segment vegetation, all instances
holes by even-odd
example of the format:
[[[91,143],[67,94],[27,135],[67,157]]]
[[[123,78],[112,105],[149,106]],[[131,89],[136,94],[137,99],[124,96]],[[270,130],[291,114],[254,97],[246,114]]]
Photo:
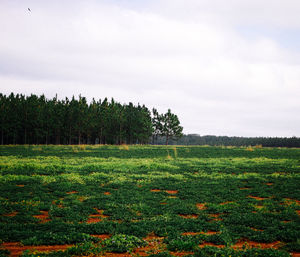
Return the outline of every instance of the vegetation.
[[[179,138],[174,138],[169,140],[169,144],[174,145],[199,145],[222,146],[245,146],[266,147],[300,147],[300,138],[298,137],[282,138],[284,137],[239,137],[217,136],[201,136],[197,134],[187,134],[189,135],[184,135]],[[156,144],[160,145],[165,144],[166,138],[165,136],[158,135],[154,137],[156,138],[155,143]]]
[[[186,252],[186,256],[289,256],[289,252],[299,252],[300,224],[299,210],[300,190],[300,149],[276,148],[168,146],[107,146],[87,145],[59,146],[0,146],[0,256],[6,256],[8,250],[13,250],[6,245],[10,242],[17,242],[33,249],[23,252],[23,256],[100,256],[112,251],[117,252],[129,252],[137,257],[139,252],[151,256],[172,256],[180,252]],[[37,246],[44,245],[68,245],[68,249],[41,253]]]
[[[95,144],[142,144],[149,143],[155,124],[152,123],[151,113],[148,108],[143,105],[139,105],[135,106],[131,103],[122,105],[113,99],[109,102],[106,97],[103,101],[93,99],[91,103],[88,103],[86,98],[81,96],[76,100],[73,96],[72,99],[59,100],[57,96],[52,99],[46,99],[44,95],[39,97],[35,95],[26,96],[12,93],[8,96],[0,94],[0,140],[1,144]],[[182,129],[177,116],[169,111],[165,114],[158,114],[160,118],[160,129],[155,131],[160,135],[166,135],[167,138],[180,137]]]

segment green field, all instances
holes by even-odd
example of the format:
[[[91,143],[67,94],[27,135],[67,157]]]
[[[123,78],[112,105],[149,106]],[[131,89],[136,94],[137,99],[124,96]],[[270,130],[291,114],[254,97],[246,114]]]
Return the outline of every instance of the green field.
[[[9,255],[8,250],[15,256],[22,253],[23,249],[32,249],[23,252],[23,256],[114,256],[110,253],[121,253],[117,256],[287,256],[300,252],[300,149],[275,148],[154,146],[82,146],[0,146],[0,256]],[[56,245],[56,251],[44,253],[35,253],[44,246]]]

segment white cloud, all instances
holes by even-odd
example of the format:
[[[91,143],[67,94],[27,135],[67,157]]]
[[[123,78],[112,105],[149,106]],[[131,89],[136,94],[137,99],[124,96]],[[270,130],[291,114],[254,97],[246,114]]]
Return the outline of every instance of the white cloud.
[[[61,97],[82,94],[90,98],[113,97],[121,102],[133,101],[146,104],[150,108],[155,107],[164,112],[168,107],[179,115],[186,133],[256,136],[285,136],[300,135],[299,103],[300,93],[300,75],[299,52],[282,47],[276,39],[261,35],[251,39],[245,37],[239,33],[241,26],[258,25],[293,29],[300,28],[300,22],[294,18],[299,7],[298,2],[289,0],[279,9],[279,1],[239,1],[189,1],[156,1],[156,3],[138,9],[125,7],[120,5],[95,1],[77,2],[46,2],[32,1],[30,6],[33,12],[29,13],[24,3],[16,5],[8,1],[0,11],[0,28],[4,40],[0,40],[0,90],[7,94],[11,92],[45,94],[50,97],[58,93]],[[281,124],[277,128],[274,124]]]

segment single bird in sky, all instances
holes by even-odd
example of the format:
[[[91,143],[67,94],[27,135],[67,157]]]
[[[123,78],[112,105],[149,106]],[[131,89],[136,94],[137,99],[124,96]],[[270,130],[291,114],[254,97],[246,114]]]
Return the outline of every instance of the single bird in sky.
[[[31,12],[31,9],[29,7],[28,10],[29,11]]]

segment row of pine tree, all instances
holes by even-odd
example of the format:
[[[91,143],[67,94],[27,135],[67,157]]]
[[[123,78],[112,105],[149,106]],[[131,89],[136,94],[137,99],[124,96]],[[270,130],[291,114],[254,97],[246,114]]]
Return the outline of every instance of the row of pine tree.
[[[172,138],[181,136],[182,128],[177,116],[169,111],[165,114],[159,114],[155,108],[152,113],[145,105],[121,104],[112,99],[110,101],[106,98],[97,102],[94,98],[89,104],[85,97],[79,96],[77,100],[74,96],[70,99],[59,100],[57,96],[51,99],[47,99],[44,95],[38,96],[33,94],[29,96],[11,93],[7,96],[0,93],[0,122],[1,144],[124,144],[145,144],[151,142],[158,134],[167,138],[165,144]]]

